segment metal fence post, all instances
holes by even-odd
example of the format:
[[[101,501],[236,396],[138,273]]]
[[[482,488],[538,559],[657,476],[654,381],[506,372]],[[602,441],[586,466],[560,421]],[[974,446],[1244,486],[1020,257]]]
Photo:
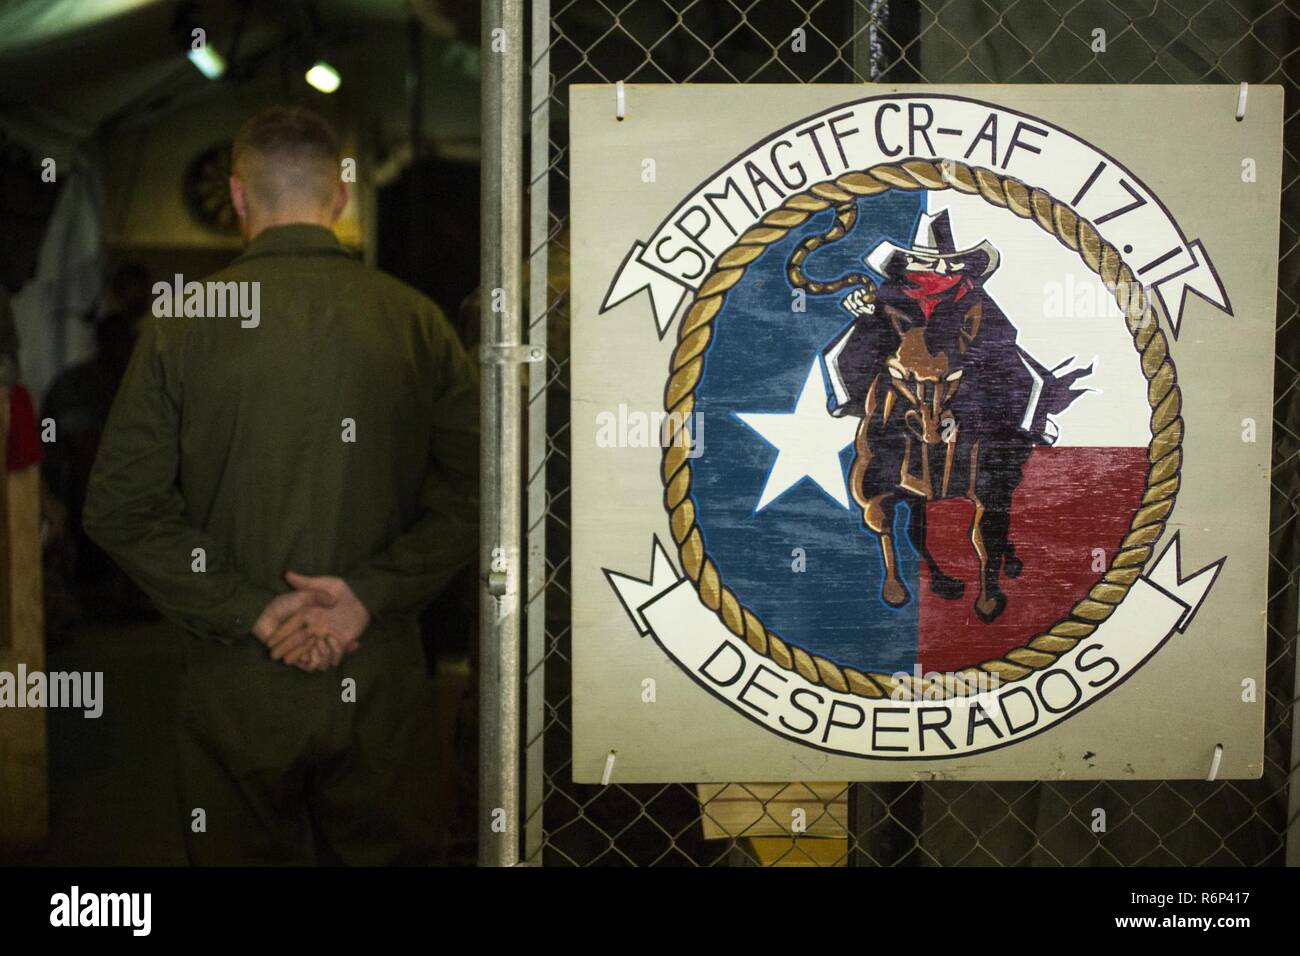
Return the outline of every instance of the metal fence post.
[[[1293,636],[1295,662],[1291,706],[1291,745],[1289,771],[1287,777],[1288,800],[1286,840],[1286,866],[1300,867],[1300,609],[1298,609],[1296,632]],[[1297,600],[1300,605],[1300,572],[1291,576],[1297,591]]]
[[[521,363],[526,360],[521,343],[522,280],[521,247],[521,160],[522,154],[523,0],[483,0],[482,48],[481,356],[483,372],[481,410],[480,679],[479,864],[512,867],[519,859],[521,490]]]
[[[545,717],[546,611],[548,486],[547,482],[548,398],[551,365],[548,353],[549,285],[549,258],[550,90],[549,86],[550,0],[531,0],[531,48],[528,72],[530,105],[528,263],[528,341],[531,351],[543,357],[529,366],[528,393],[526,555],[524,702],[523,863],[541,865],[544,835],[542,814],[545,794],[544,739]]]

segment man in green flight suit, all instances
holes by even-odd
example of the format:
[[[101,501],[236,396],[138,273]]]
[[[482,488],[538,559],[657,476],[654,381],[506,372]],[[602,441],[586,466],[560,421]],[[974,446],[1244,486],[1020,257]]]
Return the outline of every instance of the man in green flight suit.
[[[417,292],[349,257],[329,229],[348,201],[337,138],[325,120],[305,109],[272,107],[249,120],[233,143],[231,191],[247,250],[194,294],[158,295],[113,406],[90,482],[85,509],[85,528],[172,620],[189,632],[178,731],[181,802],[190,861],[198,863],[428,863],[436,851],[433,709],[416,620],[421,607],[473,556],[477,534],[478,403],[476,370],[437,307]],[[240,310],[212,309],[213,300],[238,302]]]

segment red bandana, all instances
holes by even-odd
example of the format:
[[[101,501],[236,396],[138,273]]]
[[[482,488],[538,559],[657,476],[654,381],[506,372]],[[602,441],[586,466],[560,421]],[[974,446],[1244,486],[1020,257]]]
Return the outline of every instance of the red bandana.
[[[929,320],[935,308],[946,299],[953,288],[960,286],[951,298],[954,302],[960,300],[972,286],[968,276],[962,273],[951,273],[943,274],[925,271],[905,272],[902,292],[919,304],[926,320]]]

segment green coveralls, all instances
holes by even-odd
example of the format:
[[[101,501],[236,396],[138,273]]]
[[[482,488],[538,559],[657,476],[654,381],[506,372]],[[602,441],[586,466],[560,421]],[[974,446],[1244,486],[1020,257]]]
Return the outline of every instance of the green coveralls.
[[[260,317],[255,328],[230,317],[148,318],[113,407],[90,482],[84,513],[86,529],[169,617],[189,632],[178,732],[182,810],[191,861],[204,863],[417,862],[429,860],[435,848],[433,705],[419,642],[417,612],[473,555],[477,538],[478,411],[476,370],[436,305],[410,288],[353,260],[324,227],[305,224],[267,228],[229,268],[206,281],[260,283]],[[287,589],[284,571],[343,577],[373,616],[359,649],[334,670],[309,674],[273,661],[249,629],[271,598]],[[207,832],[193,832],[196,809],[203,809]],[[347,700],[348,677],[355,681],[355,703]]]

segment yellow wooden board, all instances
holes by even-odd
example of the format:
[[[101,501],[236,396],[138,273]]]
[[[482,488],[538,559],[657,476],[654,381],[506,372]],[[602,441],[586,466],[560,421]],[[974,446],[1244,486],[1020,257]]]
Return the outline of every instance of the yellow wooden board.
[[[20,664],[30,673],[45,668],[40,535],[40,468],[37,464],[14,473],[4,471],[5,434],[0,430],[0,636],[0,671],[16,673]],[[45,711],[41,708],[1,708],[0,713],[0,843],[19,845],[35,843],[46,836],[48,825],[48,767]],[[0,400],[7,404],[7,389]],[[7,415],[0,414],[0,422],[7,422]]]
[[[847,784],[842,783],[734,784],[700,784],[697,788],[701,809],[703,833],[706,839],[776,836],[843,837],[847,836]]]

